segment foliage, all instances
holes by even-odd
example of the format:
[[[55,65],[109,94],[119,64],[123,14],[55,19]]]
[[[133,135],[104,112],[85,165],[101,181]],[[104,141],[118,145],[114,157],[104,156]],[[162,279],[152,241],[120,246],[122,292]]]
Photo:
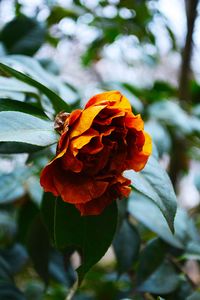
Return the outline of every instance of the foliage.
[[[39,183],[40,171],[55,154],[58,135],[54,129],[54,117],[60,111],[70,112],[79,105],[81,91],[59,78],[59,68],[54,74],[48,70],[54,63],[41,61],[35,56],[45,43],[57,46],[62,39],[73,39],[73,36],[55,35],[52,28],[65,19],[71,19],[78,24],[82,16],[91,16],[88,26],[96,30],[96,37],[88,44],[81,58],[82,64],[91,69],[100,60],[106,47],[127,36],[134,36],[142,49],[148,44],[156,48],[156,37],[150,26],[158,14],[167,32],[173,50],[179,51],[173,32],[162,14],[150,5],[149,1],[101,1],[92,8],[84,1],[75,0],[70,8],[49,1],[48,9],[49,13],[44,22],[38,21],[37,12],[34,17],[24,15],[23,4],[15,3],[16,14],[14,19],[4,25],[0,33],[0,39],[5,52],[0,58],[0,142],[1,164],[9,167],[0,169],[0,299],[28,300],[35,299],[64,299],[78,278],[80,287],[74,297],[75,300],[110,299],[145,299],[186,300],[199,299],[199,284],[190,275],[186,266],[193,260],[199,267],[200,253],[199,220],[199,207],[192,211],[177,206],[177,179],[190,170],[190,161],[197,163],[200,157],[199,149],[200,143],[199,84],[193,79],[190,84],[191,98],[185,105],[178,98],[178,89],[168,82],[157,80],[153,82],[151,86],[141,87],[129,82],[99,82],[99,87],[109,89],[117,88],[126,94],[131,101],[135,112],[143,115],[146,120],[146,130],[151,134],[154,144],[152,156],[142,173],[126,172],[132,182],[132,192],[129,198],[112,204],[99,217],[80,217],[79,213],[72,206],[49,194],[43,193]],[[103,260],[96,264],[105,254],[112,242],[114,255],[109,256],[109,261]],[[167,154],[169,161],[169,176],[160,163]],[[111,17],[105,14],[106,8],[111,5],[116,13]],[[73,259],[76,253],[80,260],[80,266],[76,267]],[[199,190],[199,173],[194,180]],[[160,58],[157,49],[154,59]]]

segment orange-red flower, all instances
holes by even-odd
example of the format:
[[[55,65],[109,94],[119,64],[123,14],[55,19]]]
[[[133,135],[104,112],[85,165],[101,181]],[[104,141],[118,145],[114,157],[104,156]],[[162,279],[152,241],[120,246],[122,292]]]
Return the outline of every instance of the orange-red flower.
[[[131,106],[127,98],[117,91],[112,91],[99,94],[90,99],[83,110],[75,110],[70,115],[66,114],[65,120],[60,131],[61,135],[57,148],[57,156],[42,170],[40,182],[46,192],[51,192],[56,196],[60,196],[64,201],[75,205],[82,215],[97,215],[101,213],[105,207],[118,198],[128,197],[130,190],[130,180],[126,179],[122,174],[126,169],[132,169],[139,172],[145,165],[151,152],[152,145],[150,136],[144,130],[144,125],[140,115],[135,115],[132,113]]]

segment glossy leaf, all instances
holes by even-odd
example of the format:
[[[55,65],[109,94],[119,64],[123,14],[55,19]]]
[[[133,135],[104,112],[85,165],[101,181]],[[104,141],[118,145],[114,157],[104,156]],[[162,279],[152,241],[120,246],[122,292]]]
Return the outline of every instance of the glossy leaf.
[[[169,178],[167,174],[155,158],[152,155],[142,172],[138,173],[131,171],[126,172],[126,175],[131,179],[132,183],[133,189],[148,197],[152,201],[156,204],[164,216],[168,224],[168,225],[172,232],[174,231],[174,219],[176,212],[177,203],[176,202],[176,196],[173,187]]]
[[[145,282],[138,287],[138,291],[144,292],[148,292],[159,295],[168,294],[174,291],[178,287],[180,279],[174,268],[171,264],[167,263],[163,263]]]
[[[113,242],[114,250],[117,260],[118,270],[119,274],[120,274],[127,271],[132,267],[134,262],[137,258],[139,253],[140,243],[140,238],[139,234],[137,230],[133,225],[129,224],[127,220],[124,220],[119,230],[116,234],[115,238]]]
[[[140,255],[138,268],[137,275],[138,282],[141,283],[147,279],[163,262],[167,251],[167,245],[161,240],[157,238],[155,238],[149,242],[143,250]]]
[[[17,300],[26,300],[25,296],[22,293],[19,289],[15,287],[13,283],[7,282],[0,282],[0,299],[5,300],[12,300],[10,299]]]
[[[27,201],[21,208],[19,212],[18,221],[19,234],[18,235],[21,242],[25,245],[33,263],[35,269],[44,281],[46,285],[48,283],[49,275],[48,269],[50,245],[47,231],[41,218],[39,210],[37,206],[31,201]]]
[[[80,251],[82,259],[82,264],[77,270],[80,284],[85,275],[93,265],[97,263],[106,252],[112,241],[115,232],[117,221],[117,206],[115,201],[108,207],[104,211],[101,215],[95,216],[89,216],[81,217],[79,212],[73,205],[63,202],[60,198],[56,198],[52,195],[48,193],[45,193],[42,204],[42,213],[50,235],[55,246],[59,249],[65,250],[72,247]]]
[[[1,129],[0,136],[0,142],[20,142],[34,145],[39,146],[48,146],[52,144],[57,142],[58,137],[53,127],[53,123],[21,112],[11,111],[13,112],[7,111],[2,111],[0,114],[0,125]]]
[[[24,266],[28,261],[28,255],[25,249],[21,244],[17,243],[15,243],[15,244],[4,249],[0,249],[0,254],[5,260],[8,264],[10,266],[11,274],[15,274],[21,271]]]
[[[54,108],[57,113],[63,110],[66,111],[68,110],[68,106],[66,102],[65,102],[55,93],[44,85],[32,78],[25,74],[14,69],[9,66],[2,63],[0,63],[0,70],[6,74],[14,77],[19,80],[28,84],[36,88],[41,92],[47,96],[51,102]]]
[[[191,295],[186,298],[186,300],[199,300],[200,298],[200,292],[198,291],[195,292],[191,294]]]
[[[30,85],[23,82],[14,78],[6,77],[4,77],[0,76],[0,91],[18,92],[23,93],[31,94],[35,94],[37,93],[37,89],[34,87],[30,86]]]
[[[4,57],[2,62],[15,68],[15,66],[20,69],[24,73],[33,78],[37,81],[53,91],[57,94],[63,99],[67,101],[66,105],[71,104],[78,100],[78,95],[77,90],[74,90],[72,86],[63,82],[56,74],[56,76],[44,69],[41,65],[36,59],[22,55],[11,55],[13,56],[8,56]],[[69,113],[71,111],[69,106],[68,105],[67,109],[65,105],[65,110],[66,108]]]
[[[47,115],[40,109],[31,104],[19,101],[8,99],[1,99],[0,102],[0,112],[5,111],[16,111],[21,112],[32,115],[36,117],[38,117],[48,119]]]
[[[0,39],[4,44],[6,48],[7,52],[12,54],[15,53],[30,55],[30,56],[34,55],[37,50],[41,47],[45,39],[46,30],[44,25],[36,20],[27,17],[23,15],[20,15],[5,25],[0,34]]]
[[[43,149],[43,147],[29,144],[25,143],[15,142],[0,142],[0,154],[9,154],[26,153],[33,153],[42,149]]]
[[[130,196],[128,206],[128,210],[131,215],[148,228],[159,235],[162,239],[166,241],[172,245],[178,248],[184,248],[184,246],[182,242],[177,236],[172,234],[167,224],[166,220],[158,207],[158,206],[147,197],[142,194],[135,191],[133,191]],[[175,232],[177,232],[177,228],[176,227]],[[176,224],[178,223],[177,221]]]
[[[16,168],[16,170],[11,173],[6,174],[2,173],[0,175],[0,191],[1,189],[0,198],[0,204],[6,204],[16,200],[17,199],[24,195],[25,191],[24,187],[24,183],[25,179],[27,179],[30,174],[30,170],[26,168]]]

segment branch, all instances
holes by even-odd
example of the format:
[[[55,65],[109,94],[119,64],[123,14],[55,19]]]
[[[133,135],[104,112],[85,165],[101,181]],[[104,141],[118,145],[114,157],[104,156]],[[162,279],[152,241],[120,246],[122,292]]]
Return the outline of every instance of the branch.
[[[72,287],[72,289],[71,287],[65,299],[66,300],[72,300],[77,290],[78,286],[78,280],[77,280]]]
[[[180,72],[179,87],[179,99],[182,100],[187,101],[189,98],[189,86],[190,68],[191,60],[193,45],[193,34],[195,22],[197,15],[197,10],[198,0],[184,0],[186,1],[186,5],[187,25],[187,33],[185,43],[182,54],[182,63]]]

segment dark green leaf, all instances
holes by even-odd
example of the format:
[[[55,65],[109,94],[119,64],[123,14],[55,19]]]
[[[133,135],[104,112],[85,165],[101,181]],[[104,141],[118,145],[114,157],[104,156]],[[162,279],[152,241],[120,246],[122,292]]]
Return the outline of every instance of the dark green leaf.
[[[159,295],[168,294],[172,292],[178,287],[180,279],[179,278],[178,274],[176,274],[175,270],[171,264],[167,263],[163,263],[145,282],[138,287],[138,291],[144,292],[148,292]]]
[[[69,108],[66,102],[65,102],[55,93],[44,85],[32,78],[25,74],[14,69],[9,66],[2,63],[0,63],[0,70],[6,74],[14,77],[19,80],[28,84],[36,88],[41,92],[47,96],[51,102],[54,108],[57,113],[64,110],[65,111],[69,111]]]
[[[3,154],[9,154],[26,153],[33,153],[42,149],[44,148],[39,146],[24,143],[16,142],[0,142],[0,153]]]
[[[140,255],[139,263],[138,267],[137,276],[138,282],[141,283],[147,279],[162,263],[164,259],[166,254],[167,246],[163,241],[157,238],[150,241],[143,250]]]
[[[21,291],[14,286],[14,284],[6,282],[0,282],[0,299],[5,300],[26,300],[25,296],[21,293]]]
[[[128,211],[132,216],[142,223],[148,228],[154,232],[155,232],[164,240],[170,244],[178,248],[184,248],[184,246],[182,242],[177,236],[178,235],[173,235],[169,229],[169,228],[165,219],[157,205],[153,202],[147,197],[142,194],[135,191],[133,191],[129,199]],[[179,220],[176,216],[175,220],[176,224],[175,225],[175,232],[179,231],[179,235],[181,231],[182,233],[183,227],[182,229],[184,220],[179,224]]]
[[[60,23],[58,22],[64,18],[70,18],[74,19],[78,18],[79,14],[74,10],[69,9],[59,6],[54,6],[51,11],[51,13],[47,20],[49,26],[55,24]]]
[[[20,142],[34,145],[39,146],[48,146],[52,144],[57,142],[58,138],[57,134],[54,130],[53,123],[21,112],[11,111],[2,111],[0,114],[0,125],[1,129],[0,136],[0,142]]]
[[[39,209],[33,202],[29,201],[22,206],[20,210],[18,219],[19,237],[20,241],[26,245],[28,252],[33,262],[35,269],[47,285],[49,276],[48,268],[49,256],[50,245],[47,231],[41,219]]]
[[[11,173],[5,174],[0,174],[0,191],[1,189],[0,198],[0,204],[3,204],[8,203],[14,201],[24,195],[25,191],[23,185],[25,180],[30,174],[30,170],[26,168],[17,168],[16,170]]]
[[[13,54],[17,54],[17,53],[21,54],[30,55],[30,56],[34,55],[44,42],[45,39],[46,29],[43,24],[34,19],[29,18],[23,15],[20,15],[5,25],[0,34],[0,39],[5,46],[8,53]]]
[[[5,259],[1,256],[0,257],[0,282],[4,281],[7,282],[12,282],[11,271],[9,264],[7,263]]]
[[[0,112],[3,111],[16,111],[21,112],[32,115],[36,117],[48,119],[47,115],[40,109],[28,103],[23,102],[14,100],[6,99],[1,99],[0,102]]]
[[[137,230],[133,225],[129,224],[127,220],[124,220],[119,230],[116,234],[115,238],[113,242],[114,250],[117,260],[118,269],[119,273],[120,274],[127,271],[132,267],[135,260],[136,260],[139,253],[140,243],[140,238],[139,234]]]
[[[48,270],[49,256],[50,244],[48,234],[46,228],[43,223],[39,215],[37,215],[31,224],[26,241],[27,248],[33,263],[35,269],[47,285],[49,278],[49,268]]]
[[[162,155],[169,152],[171,148],[171,141],[170,136],[168,132],[164,126],[163,126],[158,122],[154,120],[151,120],[145,123],[145,129],[151,136],[153,141],[156,145],[159,155],[159,157],[162,157]]]
[[[52,194],[45,193],[42,204],[42,211],[45,222],[47,226],[53,242],[57,248],[64,250],[71,247],[75,248],[81,252],[82,260],[82,264],[77,270],[79,277],[79,282],[81,282],[86,274],[93,265],[97,263],[107,250],[111,243],[115,232],[117,221],[117,209],[116,202],[113,202],[110,206],[106,208],[102,214],[97,216],[89,216],[81,217],[79,212],[73,205],[66,203],[59,198],[55,198]]]
[[[200,292],[197,291],[193,293],[188,297],[187,296],[186,300],[199,300],[200,298]]]
[[[79,97],[77,91],[76,91],[68,84],[62,81],[59,77],[52,74],[44,69],[38,61],[33,58],[22,55],[14,55],[10,56],[7,56],[3,58],[2,63],[11,66],[15,69],[15,68],[19,68],[23,73],[34,79],[48,88],[54,91],[54,93],[58,94],[61,98],[66,100],[68,104],[74,103],[78,98]],[[66,108],[69,113],[71,111],[69,106],[68,105],[67,109],[65,105],[65,110]]]
[[[26,262],[27,264],[28,258],[28,256],[26,251],[24,247],[20,244],[17,244],[17,243],[13,245],[4,249],[0,249],[0,254],[5,260],[8,264],[10,266],[11,274],[15,274],[19,272],[24,266]]]
[[[35,94],[37,93],[37,89],[36,88],[29,85],[21,81],[14,78],[6,77],[4,77],[0,76],[0,91],[3,92],[1,91],[17,92],[29,94]],[[0,96],[2,97],[1,93]]]
[[[66,254],[65,256],[60,253],[61,252],[54,250],[56,249],[52,249],[50,253],[49,269],[49,273],[51,277],[52,278],[58,282],[63,284],[68,287],[71,287],[75,281],[76,280],[76,276],[75,271],[74,271],[70,261],[70,255],[66,257]]]
[[[1,211],[0,214],[0,247],[4,248],[5,247],[9,247],[14,241],[16,237],[16,232],[17,230],[15,221],[14,221],[12,216],[11,216],[7,213],[3,211]]]
[[[174,231],[174,219],[177,205],[176,200],[176,196],[173,187],[169,178],[167,174],[155,158],[152,155],[142,172],[138,173],[130,171],[127,173],[132,182],[133,188],[146,196],[157,205],[160,210],[164,216],[172,232]]]

